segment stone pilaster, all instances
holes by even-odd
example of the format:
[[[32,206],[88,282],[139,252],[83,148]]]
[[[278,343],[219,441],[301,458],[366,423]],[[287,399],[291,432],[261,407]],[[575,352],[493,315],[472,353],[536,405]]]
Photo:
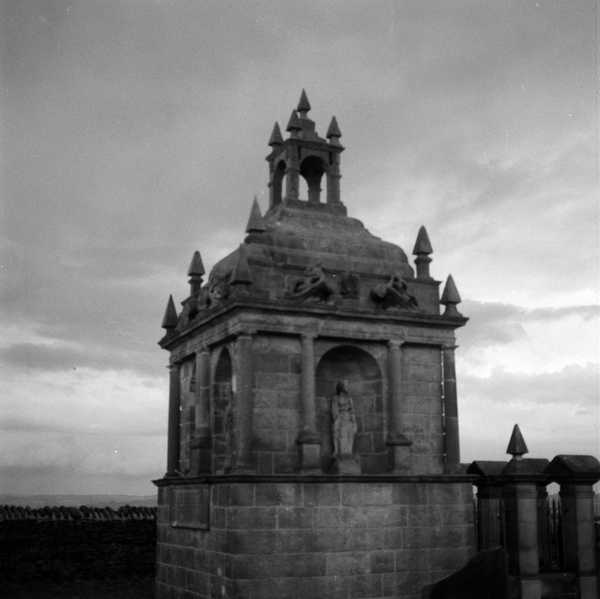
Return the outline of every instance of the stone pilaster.
[[[179,472],[180,425],[180,368],[179,364],[171,364],[169,371],[169,400],[168,423],[167,471],[165,476],[177,476]]]
[[[478,523],[478,540],[479,550],[482,551],[504,545],[501,510],[502,508],[502,488],[500,485],[488,484],[479,484],[477,488],[477,495],[478,507],[477,511]]]
[[[196,395],[194,437],[192,440],[192,471],[195,475],[211,472],[211,444],[210,415],[209,411],[210,407],[210,355],[208,349],[202,348],[196,355]]]
[[[598,584],[596,562],[594,521],[593,514],[593,489],[591,483],[561,482],[560,494],[563,516],[563,527],[566,567],[570,571],[577,572],[581,599],[598,599]]]
[[[539,578],[538,523],[538,489],[536,483],[516,481],[509,484],[505,489],[505,501],[510,518],[507,523],[508,551],[514,554],[513,562],[519,581],[521,593],[521,599],[541,599],[541,582]]]
[[[315,368],[314,345],[314,335],[304,333],[301,337],[301,382],[302,414],[302,429],[298,437],[299,457],[300,467],[303,472],[320,470],[320,438],[317,433],[315,395]]]
[[[254,377],[252,355],[252,336],[248,334],[240,334],[236,342],[237,365],[236,380],[236,389],[234,393],[234,436],[235,458],[232,469],[237,472],[254,472],[252,460],[253,414],[253,383]]]
[[[388,344],[389,398],[389,412],[390,416],[387,443],[391,450],[391,464],[394,472],[407,473],[410,469],[410,448],[411,442],[402,433],[402,420],[404,408],[403,404],[402,381],[403,370],[402,341],[398,340],[391,340]]]
[[[456,472],[460,466],[459,434],[458,423],[457,392],[456,384],[455,353],[456,346],[443,346],[442,351],[443,375],[444,403],[444,424],[445,469],[447,473]]]

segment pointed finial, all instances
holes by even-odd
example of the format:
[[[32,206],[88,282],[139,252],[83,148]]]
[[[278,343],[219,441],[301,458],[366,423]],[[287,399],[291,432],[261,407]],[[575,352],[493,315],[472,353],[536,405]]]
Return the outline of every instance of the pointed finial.
[[[202,277],[205,273],[204,265],[203,264],[200,253],[197,249],[193,255],[187,274],[191,277],[198,276]]]
[[[421,226],[419,229],[415,244],[413,250],[413,255],[425,254],[426,255],[433,253],[433,250],[425,226]]]
[[[417,279],[430,280],[431,278],[429,270],[429,265],[432,259],[428,257],[433,251],[427,232],[423,225],[419,229],[416,241],[413,250],[413,255],[418,256],[415,260],[417,271]]]
[[[252,279],[248,263],[246,252],[246,245],[241,244],[238,251],[237,262],[231,274],[230,281],[229,280],[230,285],[247,285],[252,283]]]
[[[170,295],[167,304],[166,308],[162,322],[161,327],[169,332],[177,326],[178,318],[173,299],[172,295]]]
[[[264,232],[266,229],[263,217],[262,216],[258,202],[257,198],[255,195],[252,205],[248,221],[246,228],[246,233],[257,233]]]
[[[508,454],[512,455],[515,460],[520,460],[523,455],[529,453],[528,449],[518,424],[515,424],[513,428],[506,452]]]
[[[300,114],[301,118],[305,118],[307,113],[311,110],[311,106],[305,91],[303,88],[302,90],[300,98],[297,108],[297,110]]]
[[[458,317],[462,316],[459,312],[456,307],[457,304],[461,303],[461,299],[453,279],[452,275],[449,275],[446,281],[440,301],[441,304],[445,305],[445,309],[444,316],[454,317]]]
[[[283,139],[280,128],[278,122],[275,122],[271,135],[269,139],[268,145],[272,147],[274,146],[283,144]]]
[[[290,132],[293,136],[295,132],[302,129],[297,113],[294,109],[291,113],[290,118],[287,125],[286,130]]]
[[[330,140],[330,143],[339,143],[338,140],[342,135],[340,130],[335,116],[333,116],[331,120],[326,133],[326,137]]]

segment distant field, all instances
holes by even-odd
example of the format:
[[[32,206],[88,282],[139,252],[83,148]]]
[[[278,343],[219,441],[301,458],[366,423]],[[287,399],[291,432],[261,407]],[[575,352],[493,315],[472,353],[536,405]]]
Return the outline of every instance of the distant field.
[[[25,585],[3,585],[2,594],[3,599],[152,599],[154,595],[154,580],[149,578],[135,580],[107,581],[80,581],[58,584],[46,582],[41,582]]]
[[[157,500],[155,495],[69,495],[20,495],[0,494],[0,504],[9,505],[28,506],[33,508],[57,506],[76,507],[83,505],[90,507],[109,507],[116,508],[124,505],[139,506],[156,506]]]

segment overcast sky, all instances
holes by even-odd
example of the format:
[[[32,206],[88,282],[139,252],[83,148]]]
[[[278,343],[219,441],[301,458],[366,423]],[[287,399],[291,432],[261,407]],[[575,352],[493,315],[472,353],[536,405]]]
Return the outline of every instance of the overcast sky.
[[[334,113],[343,133],[342,200],[373,233],[411,250],[419,225],[426,224],[434,249],[432,274],[441,281],[451,272],[464,301],[459,309],[472,320],[458,332],[458,380],[462,460],[503,459],[512,425],[518,421],[533,457],[551,457],[558,453],[600,454],[599,343],[598,65],[597,10],[595,0],[519,1],[224,2],[170,0],[34,1],[2,1],[0,41],[1,236],[1,316],[0,491],[18,493],[153,493],[150,481],[166,471],[167,353],[157,348],[162,314],[169,292],[180,302],[187,294],[186,270],[193,251],[199,248],[207,268],[241,242],[253,195],[267,208],[267,141],[275,119],[284,126],[304,86],[321,135]]]

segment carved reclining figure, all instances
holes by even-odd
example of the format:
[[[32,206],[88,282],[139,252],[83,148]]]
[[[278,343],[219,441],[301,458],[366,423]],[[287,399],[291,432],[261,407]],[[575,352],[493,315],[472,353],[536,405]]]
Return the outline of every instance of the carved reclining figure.
[[[371,298],[385,309],[392,307],[413,310],[418,309],[418,304],[416,298],[408,293],[407,284],[401,276],[397,275],[392,275],[387,283],[376,285],[371,291]]]

